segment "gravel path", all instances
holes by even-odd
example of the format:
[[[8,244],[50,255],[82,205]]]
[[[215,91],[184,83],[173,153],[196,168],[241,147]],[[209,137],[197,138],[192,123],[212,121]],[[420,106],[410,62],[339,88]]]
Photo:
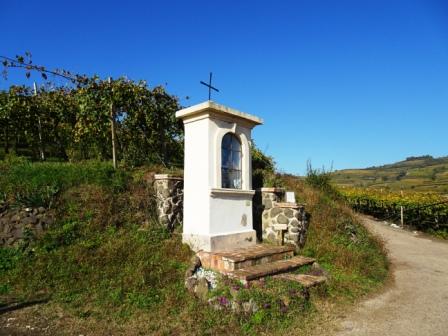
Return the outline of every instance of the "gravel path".
[[[427,335],[436,336],[448,336],[448,242],[429,238],[425,236],[402,230],[393,228],[383,223],[363,217],[362,220],[370,231],[384,239],[392,266],[391,269],[394,279],[393,285],[383,293],[360,304],[355,311],[340,322],[340,332],[336,335],[366,335],[423,336]]]

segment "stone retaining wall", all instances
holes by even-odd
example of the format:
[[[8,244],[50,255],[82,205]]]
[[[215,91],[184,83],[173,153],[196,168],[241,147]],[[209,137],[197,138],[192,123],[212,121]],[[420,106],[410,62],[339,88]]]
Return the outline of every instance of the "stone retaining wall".
[[[261,194],[261,203],[263,207],[263,210],[271,209],[274,205],[274,203],[279,203],[284,201],[285,195],[285,189],[283,188],[273,188],[263,187],[265,188],[260,188],[258,192]]]
[[[257,190],[254,202],[254,223],[256,223],[256,229],[258,234],[259,240],[276,244],[293,244],[298,250],[304,246],[306,239],[306,235],[308,227],[308,221],[304,206],[293,203],[285,203],[285,188],[261,188]]]
[[[285,193],[285,189],[281,188],[272,188],[264,187],[256,190],[253,201],[253,224],[257,234],[257,239],[260,243],[263,239],[263,228],[262,217],[263,211],[267,210],[273,207],[274,202],[279,202],[283,201]]]
[[[183,215],[183,178],[166,174],[156,174],[154,185],[156,197],[159,222],[170,230],[173,230],[178,225],[182,225]]]
[[[20,244],[20,242],[27,238],[39,237],[43,234],[46,228],[53,224],[54,220],[54,216],[49,211],[43,207],[33,208],[29,207],[25,208],[11,208],[7,202],[0,202],[0,246],[16,246]]]
[[[306,239],[306,235],[308,227],[308,220],[307,222],[304,206],[298,205],[291,203],[278,203],[273,207],[264,211],[263,212],[262,218],[263,240],[265,241],[277,244],[293,244],[298,250],[304,246]]]

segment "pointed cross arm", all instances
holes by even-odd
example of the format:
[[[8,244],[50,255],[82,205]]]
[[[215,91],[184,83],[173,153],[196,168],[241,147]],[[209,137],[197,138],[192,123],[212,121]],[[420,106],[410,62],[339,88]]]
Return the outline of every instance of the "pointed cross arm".
[[[219,92],[219,91],[218,89],[214,87],[209,84],[202,81],[200,81],[200,83],[210,88],[211,89],[215,90],[215,91]]]

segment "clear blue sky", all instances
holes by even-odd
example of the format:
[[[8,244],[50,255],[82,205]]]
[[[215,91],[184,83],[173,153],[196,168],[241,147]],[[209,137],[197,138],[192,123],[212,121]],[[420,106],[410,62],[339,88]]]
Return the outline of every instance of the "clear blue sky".
[[[151,85],[166,84],[168,91],[180,97],[183,105],[191,105],[207,99],[207,90],[199,84],[199,80],[207,80],[209,71],[214,72],[214,84],[222,91],[211,98],[215,101],[261,117],[265,120],[265,125],[255,128],[253,135],[257,145],[275,158],[280,169],[287,172],[304,174],[307,159],[317,167],[333,165],[333,169],[378,165],[403,159],[407,156],[427,154],[438,156],[448,155],[448,2],[427,0],[278,1],[92,1],[14,1],[0,0],[0,55],[13,56],[28,50],[32,52],[34,62],[51,68],[58,67],[82,73],[116,77],[124,75],[136,80],[145,78]],[[31,84],[33,77],[27,81],[23,74],[12,73],[8,81],[0,80],[0,88],[23,82]]]

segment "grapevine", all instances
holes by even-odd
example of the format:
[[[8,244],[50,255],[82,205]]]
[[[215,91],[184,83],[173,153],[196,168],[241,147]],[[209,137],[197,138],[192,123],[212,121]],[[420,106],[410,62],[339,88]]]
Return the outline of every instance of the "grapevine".
[[[341,188],[340,192],[343,196],[349,205],[357,211],[374,216],[380,219],[394,221],[400,218],[401,206],[404,210],[404,223],[425,231],[428,230],[448,229],[448,198],[439,194],[433,193],[403,192],[405,193],[369,189],[351,188]]]

